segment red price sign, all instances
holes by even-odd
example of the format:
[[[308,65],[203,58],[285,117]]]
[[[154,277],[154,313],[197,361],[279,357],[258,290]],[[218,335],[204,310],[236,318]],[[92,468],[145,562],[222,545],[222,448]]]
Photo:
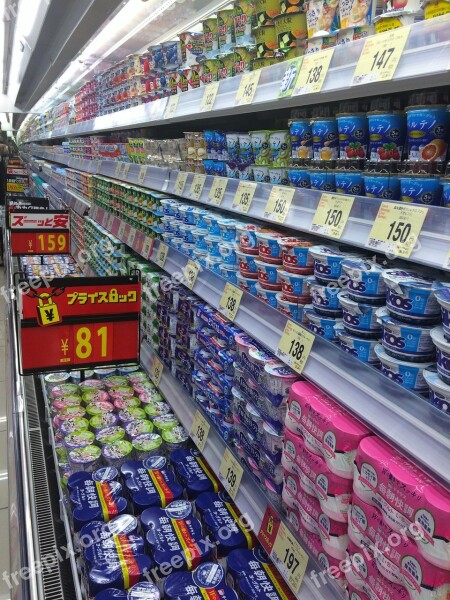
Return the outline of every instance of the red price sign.
[[[12,256],[30,254],[34,255],[38,254],[66,254],[70,253],[70,236],[68,232],[60,233],[48,233],[18,232],[12,234],[11,238]]]
[[[68,211],[52,211],[38,212],[33,210],[10,211],[11,247],[12,255],[49,254],[70,254],[70,219]]]
[[[118,364],[135,363],[139,361],[139,319],[141,304],[141,285],[138,276],[126,277],[59,279],[52,280],[51,287],[44,287],[45,281],[37,288],[22,297],[22,319],[20,323],[21,358],[22,372],[26,374],[38,372],[55,371],[75,368],[79,366],[91,366],[103,364]]]

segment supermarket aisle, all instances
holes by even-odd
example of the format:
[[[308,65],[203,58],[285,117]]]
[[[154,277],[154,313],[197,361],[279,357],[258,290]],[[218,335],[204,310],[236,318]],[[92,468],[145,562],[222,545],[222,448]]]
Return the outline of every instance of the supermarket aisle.
[[[6,354],[5,350],[6,332],[5,328],[6,322],[6,304],[3,298],[0,298],[0,530],[2,533],[2,542],[0,548],[0,600],[7,600],[9,597],[9,590],[2,578],[2,574],[6,571],[9,572],[9,543],[5,538],[9,531],[8,490],[7,463],[6,399]],[[0,288],[4,283],[4,269],[0,266]]]

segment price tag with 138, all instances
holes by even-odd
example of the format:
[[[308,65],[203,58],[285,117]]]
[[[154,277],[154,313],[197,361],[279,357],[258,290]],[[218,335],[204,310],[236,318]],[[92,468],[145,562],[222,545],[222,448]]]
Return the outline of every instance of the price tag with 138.
[[[200,264],[190,259],[183,270],[183,273],[186,287],[187,287],[191,290],[194,288],[199,272],[201,268]]]
[[[230,496],[234,500],[237,494],[243,474],[243,469],[240,464],[236,459],[228,448],[226,448],[219,470],[219,479]]]
[[[205,86],[204,92],[200,106],[201,111],[206,112],[211,111],[213,108],[217,94],[219,89],[220,83],[219,81],[215,82],[212,82]]]
[[[334,48],[330,48],[322,51],[304,56],[302,66],[295,85],[295,88],[292,95],[300,95],[320,92],[328,72],[329,66],[333,56]]]
[[[241,181],[238,186],[236,193],[233,200],[232,209],[247,213],[249,210],[256,190],[257,184],[250,182],[245,181]]]
[[[265,218],[273,220],[279,223],[284,223],[288,213],[295,193],[295,189],[282,186],[273,186],[268,201],[265,208],[264,217]]]
[[[372,249],[381,252],[404,258],[409,258],[414,248],[419,237],[426,216],[428,211],[427,207],[415,205],[399,204],[387,202],[383,202],[380,206],[377,216],[374,222],[366,245]]]
[[[161,268],[164,268],[169,250],[169,246],[162,242],[160,242],[158,248],[155,261]]]
[[[340,239],[350,214],[354,201],[354,197],[323,193],[320,200],[310,228],[311,232],[331,237],[336,239]]]
[[[182,195],[185,189],[186,184],[188,176],[188,172],[179,172],[176,179],[174,186],[174,193],[178,195]]]
[[[240,303],[243,295],[243,291],[235,286],[227,282],[219,304],[218,310],[233,322],[239,309]]]
[[[228,181],[228,178],[215,177],[209,193],[208,197],[212,204],[220,205],[223,199],[226,189]]]
[[[209,433],[210,425],[203,415],[198,411],[196,411],[190,433],[190,437],[192,438],[198,449],[203,453]]]
[[[308,556],[284,523],[280,523],[278,531],[270,556],[283,577],[288,583],[294,593],[298,594],[305,574],[308,562]]]
[[[261,70],[258,70],[247,73],[244,73],[241,77],[241,81],[236,95],[235,104],[236,106],[241,105],[251,104],[255,95],[261,74]]]
[[[192,183],[190,188],[189,195],[192,199],[197,200],[199,199],[202,193],[206,178],[206,176],[199,174],[194,175]]]
[[[303,328],[292,321],[288,320],[280,340],[276,351],[276,355],[297,372],[301,374],[307,361],[313,345],[315,337],[312,333]]]
[[[152,363],[150,370],[150,377],[155,385],[158,387],[162,376],[164,366],[163,364],[155,354]]]

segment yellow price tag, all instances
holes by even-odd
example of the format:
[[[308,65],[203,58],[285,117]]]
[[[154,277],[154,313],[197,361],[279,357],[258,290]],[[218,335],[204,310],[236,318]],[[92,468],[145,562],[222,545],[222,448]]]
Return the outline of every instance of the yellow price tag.
[[[199,450],[203,452],[206,444],[210,429],[210,425],[204,416],[198,411],[196,411],[190,433],[190,436]]]
[[[245,181],[241,181],[238,186],[236,193],[233,200],[232,207],[233,210],[238,210],[245,213],[249,211],[257,186],[257,184],[255,183]]]
[[[295,189],[283,186],[273,186],[264,212],[264,218],[273,220],[279,223],[284,223],[288,213],[295,193]]]
[[[112,231],[114,223],[115,218],[114,215],[111,214],[109,217],[107,225],[107,229],[110,231]]]
[[[177,178],[174,185],[174,193],[181,196],[184,192],[188,176],[188,172],[179,172],[177,176]]]
[[[154,243],[154,239],[149,237],[146,237],[142,248],[142,256],[147,259],[150,259],[151,256],[153,251]]]
[[[205,86],[204,92],[200,106],[200,110],[203,112],[207,112],[212,110],[213,108],[218,91],[219,90],[220,82],[212,82]]]
[[[162,268],[164,268],[167,257],[169,250],[169,246],[162,242],[160,242],[159,245],[156,256],[155,262]]]
[[[127,244],[128,246],[133,247],[136,235],[136,229],[135,229],[132,227],[131,227],[128,235]]]
[[[396,69],[403,52],[410,30],[410,26],[407,26],[372,36],[367,37],[354,72],[351,85],[357,85],[390,80],[393,78]]]
[[[301,374],[307,361],[313,345],[315,337],[312,333],[301,327],[288,319],[276,351],[276,355],[283,360],[286,364],[297,372]]]
[[[115,177],[120,179],[122,170],[123,163],[119,162],[116,166],[115,173]]]
[[[219,470],[219,479],[233,501],[236,497],[243,474],[243,468],[228,448],[226,448]]]
[[[337,239],[340,239],[350,214],[354,201],[354,197],[323,193],[320,200],[310,228],[311,232]]]
[[[218,206],[220,206],[227,187],[228,179],[221,177],[215,177],[212,184],[208,197],[210,201]]]
[[[236,95],[235,102],[236,106],[240,105],[244,105],[251,104],[255,95],[261,74],[261,70],[257,70],[248,73],[244,73],[241,77],[240,84]]]
[[[147,165],[145,165],[141,167],[138,175],[138,183],[142,185],[144,182],[146,177],[147,169]]]
[[[218,307],[219,311],[232,321],[234,320],[239,309],[240,303],[243,295],[243,291],[235,286],[227,282]]]
[[[124,236],[125,232],[126,224],[123,220],[120,224],[117,237],[122,241],[124,241]]]
[[[169,119],[174,117],[176,113],[178,105],[179,99],[179,95],[173,95],[169,97],[163,118],[165,119]]]
[[[129,172],[131,165],[131,163],[124,163],[122,174],[122,178],[127,180]]]
[[[428,211],[427,207],[404,203],[398,204],[386,202],[382,202],[376,218],[374,222],[366,245],[375,251],[403,258],[409,258],[415,246],[418,239],[426,216]]]
[[[191,291],[194,287],[201,268],[200,264],[190,259],[187,264],[183,270],[184,279],[186,287],[188,287]]]
[[[164,366],[160,359],[155,355],[153,359],[149,374],[151,379],[156,386],[159,386],[163,372]]]
[[[281,522],[270,556],[283,578],[288,584],[294,593],[298,594],[305,574],[308,562],[308,556],[284,523]]]
[[[316,53],[309,54],[304,56],[301,69],[298,75],[293,94],[291,95],[300,95],[316,93],[320,92],[325,81],[335,48],[330,48]]]
[[[190,197],[195,200],[199,200],[200,196],[201,196],[206,179],[206,175],[196,174],[193,179],[190,189],[189,194]]]

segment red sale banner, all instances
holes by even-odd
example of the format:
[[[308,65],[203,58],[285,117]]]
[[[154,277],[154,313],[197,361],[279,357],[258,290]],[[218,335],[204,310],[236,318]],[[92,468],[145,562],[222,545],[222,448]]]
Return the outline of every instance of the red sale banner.
[[[28,209],[29,210],[11,211],[9,214],[9,224],[11,232],[11,251],[13,256],[43,254],[70,254],[70,217],[68,211],[39,211]]]

